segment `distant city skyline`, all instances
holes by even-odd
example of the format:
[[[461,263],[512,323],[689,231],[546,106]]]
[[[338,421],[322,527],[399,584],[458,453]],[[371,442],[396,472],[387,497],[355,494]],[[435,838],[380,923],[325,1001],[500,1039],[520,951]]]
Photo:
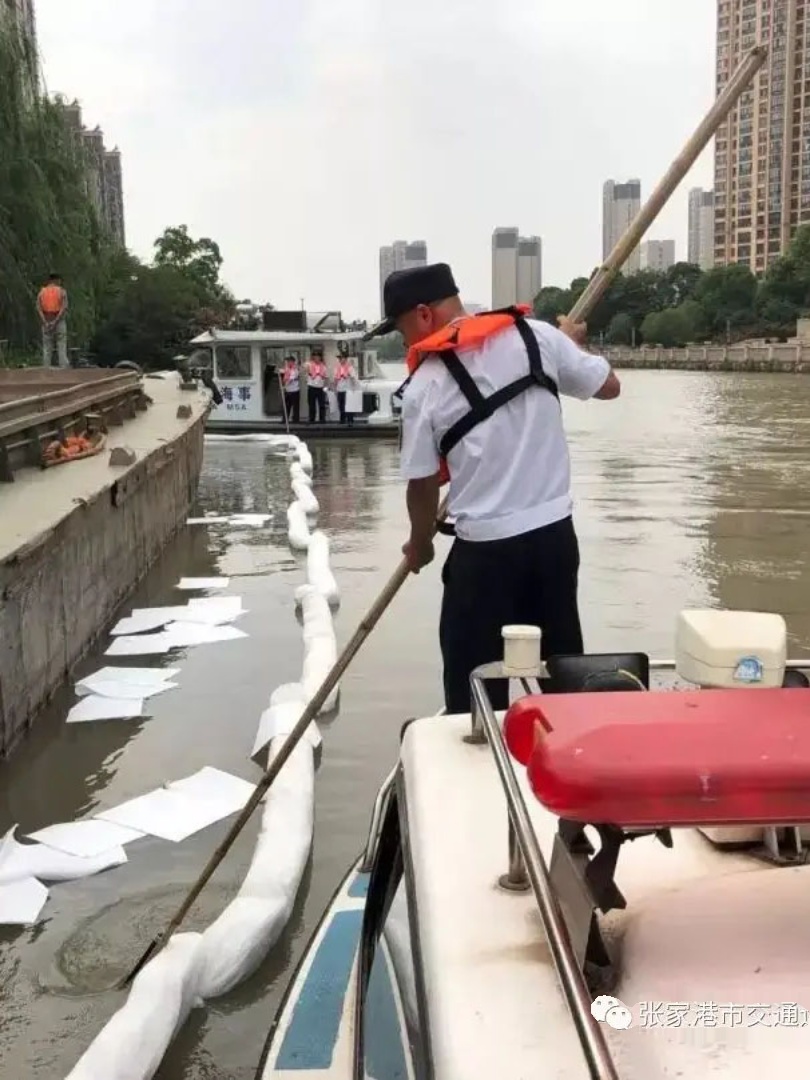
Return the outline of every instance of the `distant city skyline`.
[[[495,80],[484,79],[476,65],[440,66],[419,27],[437,13],[421,0],[407,10],[366,0],[348,0],[354,33],[345,50],[335,51],[336,11],[324,0],[272,12],[258,0],[241,0],[240,20],[228,20],[222,9],[200,4],[191,22],[175,5],[164,5],[157,28],[152,5],[99,5],[97,0],[37,0],[37,30],[47,90],[80,98],[90,127],[102,124],[109,146],[119,143],[124,155],[127,237],[135,254],[150,260],[154,240],[166,226],[185,222],[194,236],[211,236],[223,250],[222,278],[237,296],[261,295],[282,309],[298,307],[303,294],[313,309],[341,308],[349,318],[379,315],[378,249],[397,238],[426,240],[430,261],[449,261],[463,295],[491,304],[491,235],[495,225],[517,223],[525,235],[542,235],[542,284],[567,285],[573,278],[591,273],[601,262],[601,187],[606,177],[639,177],[644,194],[651,191],[713,100],[716,7],[701,0],[582,1],[543,13],[527,0],[509,0],[508,18],[493,22],[491,0],[468,0],[461,20],[445,15],[466,49],[486,55]],[[464,124],[442,122],[431,106],[451,93],[487,127],[487,148],[478,148],[462,176],[434,167],[441,154],[462,152]],[[679,253],[686,251],[688,189],[712,186],[711,153],[707,153],[664,211],[650,235],[676,238]],[[227,87],[201,86],[175,63],[183,51],[205,65],[229,71]],[[351,169],[324,168],[324,148],[336,131],[357,152]],[[267,35],[272,34],[282,60],[265,72]],[[567,122],[561,126],[548,102],[566,100]],[[523,145],[521,167],[504,168],[519,141]],[[532,138],[525,139],[526,114],[532,116]],[[604,87],[604,65],[611,67],[610,87]]]
[[[522,237],[517,227],[498,227],[493,231],[491,243],[492,254],[491,287],[492,307],[496,309],[519,304],[531,304],[542,287],[542,241],[538,236]]]
[[[383,295],[384,285],[388,278],[393,272],[425,265],[428,261],[427,252],[427,245],[424,240],[412,241],[395,240],[392,244],[379,247],[379,269],[380,311],[381,317],[385,315]]]

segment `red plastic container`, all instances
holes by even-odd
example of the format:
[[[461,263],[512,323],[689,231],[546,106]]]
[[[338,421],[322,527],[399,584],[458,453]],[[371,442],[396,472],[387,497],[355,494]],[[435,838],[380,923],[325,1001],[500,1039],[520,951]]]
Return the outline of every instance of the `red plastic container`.
[[[512,756],[527,766],[531,787],[538,800],[556,815],[579,822],[644,828],[671,825],[784,825],[810,822],[810,691],[737,689],[687,692],[609,693],[538,695],[522,699],[509,709],[503,731]]]

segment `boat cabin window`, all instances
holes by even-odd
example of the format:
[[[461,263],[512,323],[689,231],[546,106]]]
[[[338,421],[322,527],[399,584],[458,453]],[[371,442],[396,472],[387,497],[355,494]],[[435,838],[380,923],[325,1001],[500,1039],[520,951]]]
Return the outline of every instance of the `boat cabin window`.
[[[377,358],[377,353],[370,351],[364,351],[360,358],[358,366],[358,373],[360,378],[368,379],[373,377],[375,373],[375,366]]]
[[[300,346],[261,346],[261,353],[262,369],[270,367],[281,370],[287,357],[293,356],[302,366],[309,357],[309,350]]]
[[[252,379],[252,359],[250,346],[239,346],[219,345],[216,350],[217,377],[224,380],[247,379]]]

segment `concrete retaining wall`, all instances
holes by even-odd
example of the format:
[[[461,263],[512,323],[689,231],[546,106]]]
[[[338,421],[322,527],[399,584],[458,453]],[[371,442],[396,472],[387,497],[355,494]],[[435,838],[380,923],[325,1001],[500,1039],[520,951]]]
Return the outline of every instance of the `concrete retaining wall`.
[[[18,550],[0,566],[0,756],[7,756],[26,730],[35,715],[86,652],[186,518],[196,493],[202,464],[205,414],[199,414],[183,431],[147,453],[124,474],[79,503],[72,512],[49,531]]]
[[[663,369],[703,371],[764,372],[798,374],[810,373],[810,345],[800,343],[772,344],[752,344],[693,346],[682,348],[643,347],[636,349],[624,347],[606,349],[605,354],[617,369]]]

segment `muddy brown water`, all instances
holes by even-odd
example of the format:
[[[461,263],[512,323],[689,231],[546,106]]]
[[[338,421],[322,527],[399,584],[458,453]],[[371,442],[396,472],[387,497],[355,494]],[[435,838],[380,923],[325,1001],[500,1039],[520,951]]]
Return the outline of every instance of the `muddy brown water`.
[[[793,656],[810,654],[810,380],[806,377],[626,371],[619,403],[565,404],[575,474],[576,520],[582,549],[581,604],[588,648],[642,649],[658,657],[671,657],[674,621],[680,607],[702,605],[782,611],[789,623]],[[12,761],[0,766],[0,828],[19,823],[23,832],[90,814],[210,764],[255,781],[260,771],[248,759],[260,714],[274,686],[299,678],[302,648],[292,595],[304,576],[303,560],[286,545],[286,510],[290,497],[286,462],[261,444],[208,444],[199,494],[199,512],[271,511],[273,523],[265,530],[189,526],[183,530],[126,607],[177,603],[175,584],[181,576],[229,575],[248,612],[238,624],[250,635],[244,640],[180,651],[170,665],[180,667],[179,688],[151,699],[149,719],[65,726],[73,688],[60,692]],[[440,562],[450,542],[442,537],[436,565],[410,581],[343,681],[340,717],[324,727],[323,755],[316,783],[316,827],[313,855],[291,923],[258,974],[230,995],[193,1014],[163,1062],[160,1080],[250,1080],[285,984],[329,898],[362,845],[376,788],[394,761],[400,727],[408,717],[432,712],[440,705],[440,672],[436,643]],[[62,1079],[125,996],[106,989],[127,970],[155,931],[164,924],[229,826],[226,821],[178,845],[147,838],[130,849],[128,864],[86,881],[56,885],[35,930],[0,929],[0,1077]],[[321,526],[328,532],[343,603],[335,621],[339,642],[345,642],[397,562],[406,521],[395,443],[311,443]],[[255,829],[247,831],[206,890],[186,924],[190,930],[208,926],[235,892],[250,860]],[[86,675],[102,664],[106,638],[76,675]]]

